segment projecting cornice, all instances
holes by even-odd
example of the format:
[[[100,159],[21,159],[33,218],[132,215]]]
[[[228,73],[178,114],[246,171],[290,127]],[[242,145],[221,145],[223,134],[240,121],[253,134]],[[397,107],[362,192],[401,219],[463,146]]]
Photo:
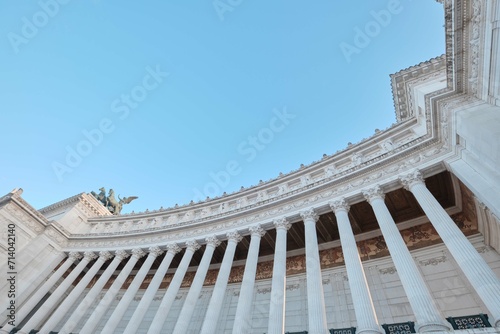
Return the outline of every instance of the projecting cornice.
[[[76,195],[43,208],[39,210],[39,212],[46,215],[52,212],[72,205],[76,205],[80,204],[82,209],[86,212],[89,217],[93,217],[110,216],[112,215],[100,202],[91,195],[85,193],[81,193]]]
[[[446,64],[445,60],[446,58],[444,54],[442,56],[431,59],[427,61],[400,71],[394,74],[390,75],[395,112],[397,121],[400,122],[414,117],[416,113],[414,109],[413,100],[410,91],[410,85],[414,85],[429,79],[432,76],[441,76],[445,74]]]

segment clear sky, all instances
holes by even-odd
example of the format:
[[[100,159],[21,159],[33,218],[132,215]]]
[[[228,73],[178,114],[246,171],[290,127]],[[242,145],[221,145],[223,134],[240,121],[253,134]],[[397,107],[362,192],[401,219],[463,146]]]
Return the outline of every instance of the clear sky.
[[[320,159],[324,153],[331,154],[372,135],[375,129],[384,129],[396,122],[389,75],[444,53],[443,7],[434,0],[288,1],[208,0],[187,3],[183,1],[71,1],[65,0],[17,1],[0,0],[0,139],[2,143],[0,183],[0,196],[18,187],[24,188],[23,197],[37,209],[79,193],[112,188],[122,196],[140,196],[122,212],[152,210],[232,192],[278,176]]]

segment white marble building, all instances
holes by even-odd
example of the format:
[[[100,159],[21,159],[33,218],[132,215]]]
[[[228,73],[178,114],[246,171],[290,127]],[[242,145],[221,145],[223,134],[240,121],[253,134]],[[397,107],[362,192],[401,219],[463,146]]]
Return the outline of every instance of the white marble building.
[[[495,0],[442,0],[445,10],[446,54],[393,74],[392,81],[397,123],[363,141],[285,175],[238,192],[204,202],[150,212],[113,216],[93,196],[83,193],[37,211],[21,197],[22,190],[15,190],[0,199],[0,220],[2,224],[0,297],[1,305],[0,333],[28,333],[34,329],[42,333],[234,333],[294,333],[329,334],[466,331],[470,333],[500,333],[500,96],[500,3]]]

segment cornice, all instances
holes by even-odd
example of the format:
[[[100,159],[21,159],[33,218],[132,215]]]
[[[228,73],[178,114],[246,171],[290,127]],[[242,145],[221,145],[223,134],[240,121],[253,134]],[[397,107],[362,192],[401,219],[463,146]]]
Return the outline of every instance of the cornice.
[[[56,210],[60,208],[63,208],[75,203],[81,204],[83,208],[89,216],[99,216],[97,217],[106,216],[112,216],[112,214],[96,199],[91,195],[84,193],[80,193],[64,200],[55,203],[39,210],[40,213],[45,214]]]
[[[21,209],[34,219],[40,224],[44,226],[48,226],[49,222],[44,216],[21,197],[22,189],[12,192],[4,197],[6,201],[10,200],[14,203]],[[0,202],[2,202],[1,198]]]
[[[434,76],[445,75],[446,61],[446,55],[442,55],[400,71],[394,74],[390,75],[391,79],[391,86],[396,117],[399,122],[409,119],[415,115],[412,105],[413,101],[412,96],[408,94],[409,92],[409,83],[422,82],[429,79],[429,73],[432,77]]]
[[[80,197],[83,193],[81,193],[60,201],[53,204],[40,209],[39,212],[43,214],[48,212],[53,211],[59,208],[65,207],[73,203],[78,202],[78,201]]]

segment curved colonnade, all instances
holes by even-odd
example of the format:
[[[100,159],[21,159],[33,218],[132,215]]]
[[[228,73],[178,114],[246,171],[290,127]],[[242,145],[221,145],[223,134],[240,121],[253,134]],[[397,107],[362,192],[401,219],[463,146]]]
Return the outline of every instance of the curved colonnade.
[[[467,312],[487,314],[492,327],[500,328],[500,221],[500,183],[497,168],[500,163],[497,127],[500,120],[499,58],[498,49],[500,5],[479,0],[443,0],[447,38],[446,55],[403,70],[391,76],[397,123],[365,140],[290,173],[233,194],[180,207],[114,217],[94,197],[84,193],[37,211],[21,198],[22,190],[15,190],[0,199],[0,216],[16,234],[15,261],[2,267],[7,276],[0,286],[2,298],[2,333],[38,331],[42,333],[262,333],[307,332],[311,334],[342,333],[376,333],[450,331],[456,329],[449,317],[468,316]],[[2,246],[1,259],[11,259],[9,248]]]

